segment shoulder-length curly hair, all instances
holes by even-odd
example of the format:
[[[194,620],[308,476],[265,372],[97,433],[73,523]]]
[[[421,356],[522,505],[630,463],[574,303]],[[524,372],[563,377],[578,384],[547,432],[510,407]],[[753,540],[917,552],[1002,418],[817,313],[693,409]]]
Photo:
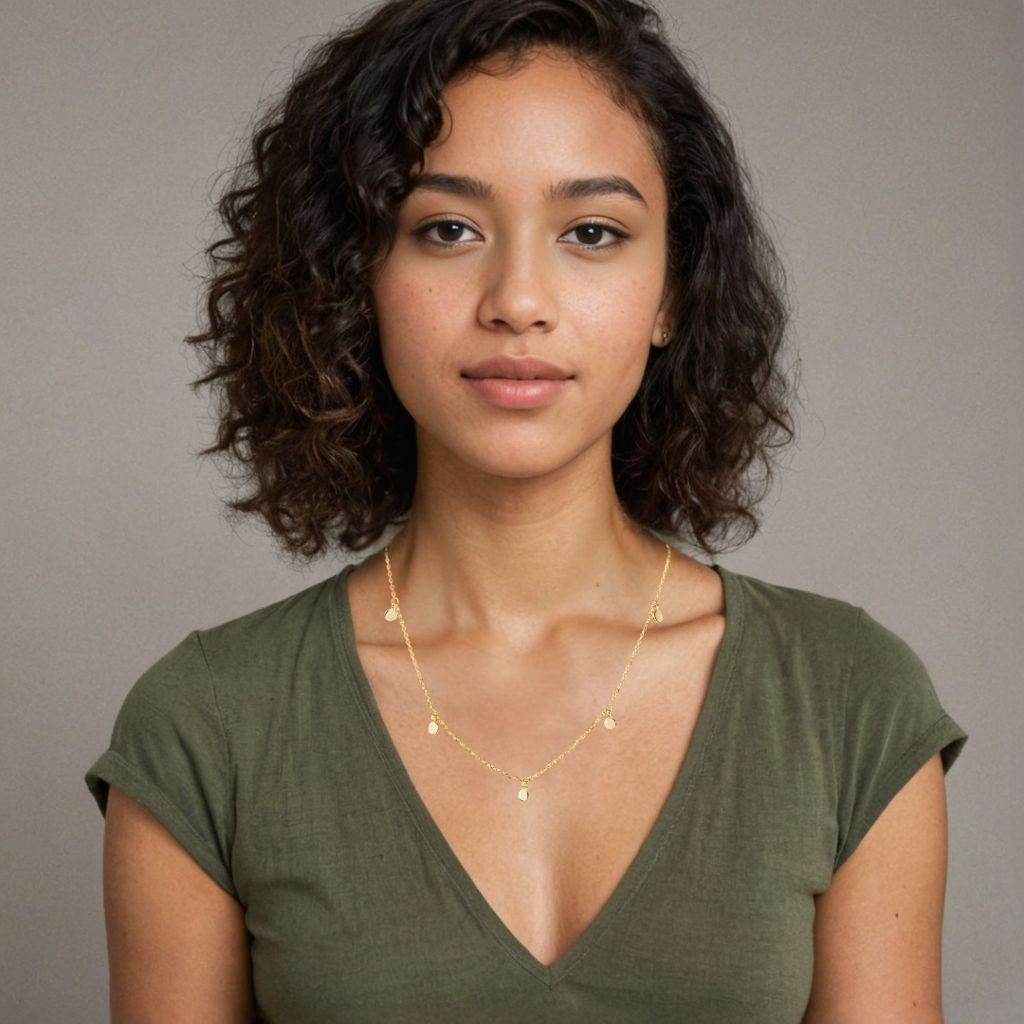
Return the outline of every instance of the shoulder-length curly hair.
[[[371,303],[371,273],[394,244],[396,211],[410,190],[410,171],[442,128],[441,92],[447,83],[493,54],[508,57],[512,68],[538,46],[558,47],[595,73],[618,103],[641,119],[666,182],[670,344],[652,349],[638,393],[613,428],[613,481],[624,510],[639,525],[715,553],[737,528],[747,541],[760,527],[754,509],[768,491],[773,471],[768,452],[793,440],[787,382],[777,365],[788,315],[783,269],[755,208],[749,178],[727,131],[684,60],[666,39],[661,15],[647,3],[627,0],[386,0],[311,49],[289,86],[262,116],[216,210],[229,233],[204,249],[211,268],[204,282],[207,329],[184,340],[200,349],[205,369],[191,386],[212,385],[218,404],[217,440],[197,454],[227,453],[251,489],[227,503],[234,512],[261,515],[290,554],[313,559],[333,544],[350,551],[365,548],[410,512],[416,476],[414,424],[393,390],[381,359]],[[756,463],[765,469],[759,481],[750,471]]]

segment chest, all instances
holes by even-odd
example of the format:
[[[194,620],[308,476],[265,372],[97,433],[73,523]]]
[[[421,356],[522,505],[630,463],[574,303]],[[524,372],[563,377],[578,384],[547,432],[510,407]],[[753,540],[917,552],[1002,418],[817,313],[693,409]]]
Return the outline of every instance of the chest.
[[[743,594],[732,591],[730,629],[711,615],[705,633],[649,635],[614,704],[615,730],[598,727],[550,770],[532,780],[530,801],[517,800],[519,784],[482,765],[444,732],[427,733],[430,710],[403,645],[356,643],[346,627],[334,657],[297,666],[285,688],[276,679],[271,703],[246,703],[233,722],[238,823],[232,861],[250,932],[255,992],[268,1022],[505,1020],[613,1022],[685,1018],[698,1024],[797,1022],[806,1006],[813,966],[814,896],[828,885],[837,834],[829,727],[832,705],[813,708],[838,680],[819,674],[813,686],[794,685],[792,648],[777,649],[745,626]],[[482,664],[466,650],[448,660],[418,642],[416,656],[437,711],[463,740],[498,767],[523,775],[536,772],[584,732],[614,691],[624,664],[614,652],[555,666]]]
[[[436,651],[417,657],[428,693],[444,725],[435,733],[428,732],[431,710],[405,648],[361,644],[358,654],[378,711],[410,781],[438,831],[484,901],[513,936],[541,964],[550,965],[569,953],[614,895],[655,828],[687,756],[713,672],[724,629],[724,618],[713,617],[648,646],[641,670],[629,673],[613,705],[614,729],[604,727],[603,718],[587,732],[613,694],[626,662],[600,657],[586,666],[587,681],[566,683],[563,669],[508,672],[495,665],[474,665],[470,659],[453,660]],[[519,800],[520,778],[533,775],[527,801]]]

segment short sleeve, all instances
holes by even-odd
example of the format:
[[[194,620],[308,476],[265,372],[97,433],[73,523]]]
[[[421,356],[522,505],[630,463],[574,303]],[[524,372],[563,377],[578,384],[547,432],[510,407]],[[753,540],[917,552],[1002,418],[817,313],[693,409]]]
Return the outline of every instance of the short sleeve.
[[[940,753],[944,773],[948,773],[969,737],[944,709],[922,660],[904,640],[859,608],[853,657],[845,696],[842,741],[836,769],[839,781],[838,840],[833,872],[850,856],[893,797],[930,758]]]
[[[105,817],[110,784],[115,784],[157,818],[210,876],[228,892],[238,898],[230,870],[230,851],[234,828],[231,767],[227,737],[222,724],[207,663],[198,635],[195,631],[142,674],[125,696],[114,724],[109,746],[85,773],[85,783]]]

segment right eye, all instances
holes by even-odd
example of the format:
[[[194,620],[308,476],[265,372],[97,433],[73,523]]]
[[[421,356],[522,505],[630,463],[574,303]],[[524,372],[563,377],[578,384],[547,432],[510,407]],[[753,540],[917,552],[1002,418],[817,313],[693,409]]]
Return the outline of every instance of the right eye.
[[[456,233],[463,230],[474,231],[469,225],[454,219],[446,218],[427,223],[414,230],[412,234],[424,243],[444,248],[453,248],[463,243],[457,238],[445,237],[445,234]],[[441,238],[431,238],[428,233],[439,227],[441,234]]]

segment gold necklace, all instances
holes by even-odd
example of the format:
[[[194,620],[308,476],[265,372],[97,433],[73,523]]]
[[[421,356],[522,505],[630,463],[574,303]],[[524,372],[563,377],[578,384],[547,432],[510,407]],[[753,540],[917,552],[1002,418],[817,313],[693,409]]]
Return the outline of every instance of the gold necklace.
[[[428,692],[415,656],[396,593],[393,579],[388,546],[384,550],[391,600],[391,604],[384,616],[387,621],[400,623],[408,652],[431,714],[427,729],[432,736],[442,728],[464,749],[486,767],[521,785],[518,794],[519,799],[525,802],[529,796],[528,788],[531,781],[545,773],[569,754],[603,720],[606,730],[615,729],[616,721],[612,716],[612,709],[646,633],[652,618],[659,622],[664,621],[658,600],[667,575],[672,549],[666,544],[667,553],[656,595],[637,641],[617,686],[611,698],[588,728],[568,748],[537,772],[525,777],[508,772],[481,757],[450,729],[438,713]]]

